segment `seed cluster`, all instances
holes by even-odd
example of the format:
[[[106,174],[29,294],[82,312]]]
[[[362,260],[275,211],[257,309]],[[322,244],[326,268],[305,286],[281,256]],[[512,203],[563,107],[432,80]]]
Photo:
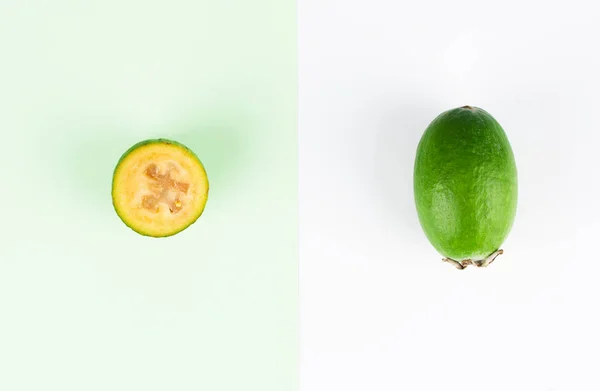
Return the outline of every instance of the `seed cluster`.
[[[189,184],[175,180],[171,176],[171,170],[167,170],[165,174],[161,174],[156,164],[150,164],[145,171],[145,175],[152,180],[151,188],[152,194],[144,196],[142,200],[142,207],[155,212],[159,212],[159,204],[162,203],[167,205],[171,213],[177,213],[183,208],[183,204],[180,198],[181,194],[187,194],[189,188]],[[175,197],[170,197],[171,193],[175,193]]]

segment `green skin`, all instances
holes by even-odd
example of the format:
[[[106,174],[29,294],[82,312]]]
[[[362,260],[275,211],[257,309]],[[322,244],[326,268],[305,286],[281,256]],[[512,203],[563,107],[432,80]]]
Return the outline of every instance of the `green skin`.
[[[114,203],[114,195],[116,191],[114,183],[114,177],[122,161],[132,152],[138,148],[145,146],[145,145],[159,143],[175,145],[183,149],[197,160],[198,164],[204,169],[203,164],[195,153],[185,145],[173,140],[162,138],[158,138],[156,139],[148,139],[137,143],[132,146],[126,151],[122,155],[118,161],[113,171],[112,197],[114,210],[125,225],[142,236],[154,237],[156,238],[163,237],[163,238],[172,236],[184,230],[196,222],[203,212],[204,208],[198,211],[194,219],[187,224],[168,234],[161,236],[154,236],[144,231],[144,227],[136,225],[127,221],[122,215]]]
[[[433,120],[424,133],[418,146],[414,169],[414,195],[420,223],[429,241],[440,254],[455,261],[472,260],[483,260],[499,249],[511,230],[517,209],[517,170],[513,153],[508,138],[499,123],[488,113],[480,108],[465,106],[446,111]]]

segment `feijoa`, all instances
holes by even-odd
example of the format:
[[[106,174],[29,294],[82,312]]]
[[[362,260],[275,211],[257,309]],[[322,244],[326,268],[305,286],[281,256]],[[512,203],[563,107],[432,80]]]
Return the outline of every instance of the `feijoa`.
[[[487,266],[502,252],[500,248],[511,230],[516,215],[518,190],[517,169],[513,152],[505,131],[492,115],[479,107],[463,106],[446,111],[438,115],[427,127],[418,145],[414,167],[414,195],[418,217],[425,235],[436,250],[458,269],[462,269],[468,265]]]
[[[112,200],[115,211],[122,221],[133,230],[141,235],[155,237],[165,237],[175,235],[193,224],[203,214],[208,196],[209,184],[206,170],[198,157],[190,148],[176,141],[162,138],[145,140],[137,143],[124,152],[117,163],[113,173],[112,188]]]

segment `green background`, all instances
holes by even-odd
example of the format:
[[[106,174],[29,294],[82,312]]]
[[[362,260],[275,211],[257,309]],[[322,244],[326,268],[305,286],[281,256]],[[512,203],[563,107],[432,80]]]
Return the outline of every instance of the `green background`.
[[[2,138],[2,244],[0,248],[0,389],[4,391],[31,390],[207,390],[294,390],[297,383],[297,232],[296,69],[295,4],[292,0],[146,1],[0,1],[0,130]],[[113,211],[110,198],[111,173],[120,155],[135,142],[152,137],[168,137],[189,145],[206,165],[211,187],[207,208],[198,222],[178,235],[165,239],[145,238],[126,228]]]

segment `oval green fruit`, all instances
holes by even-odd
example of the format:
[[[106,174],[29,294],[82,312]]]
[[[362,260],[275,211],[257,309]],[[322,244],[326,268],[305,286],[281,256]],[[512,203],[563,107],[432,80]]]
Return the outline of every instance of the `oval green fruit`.
[[[141,235],[155,237],[165,237],[175,235],[192,225],[203,213],[208,197],[209,184],[205,168],[195,153],[183,144],[175,141],[161,138],[141,141],[125,151],[117,163],[113,173],[112,190],[112,201],[116,213],[127,226]]]
[[[468,265],[487,266],[502,252],[500,248],[512,228],[517,208],[517,169],[512,149],[506,134],[498,122],[486,111],[478,107],[464,106],[446,111],[437,116],[426,129],[418,145],[414,168],[414,196],[419,220],[425,234],[433,247],[458,269],[462,269]]]

